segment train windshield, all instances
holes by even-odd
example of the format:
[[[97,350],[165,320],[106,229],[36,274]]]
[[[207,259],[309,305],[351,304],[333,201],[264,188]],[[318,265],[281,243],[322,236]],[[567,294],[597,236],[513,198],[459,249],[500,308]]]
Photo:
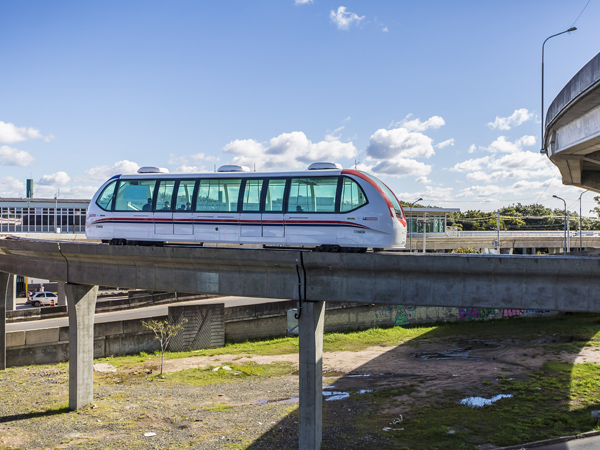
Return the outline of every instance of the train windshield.
[[[395,211],[397,217],[403,218],[403,211],[394,193],[381,181],[377,178],[370,174],[360,171],[365,175],[374,181],[382,190],[388,197],[394,207]]]

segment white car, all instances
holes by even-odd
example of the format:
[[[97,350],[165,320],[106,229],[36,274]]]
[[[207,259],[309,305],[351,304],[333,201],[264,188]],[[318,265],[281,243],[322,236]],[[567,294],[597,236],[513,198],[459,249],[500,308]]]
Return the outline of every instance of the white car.
[[[55,293],[49,292],[35,292],[27,299],[26,303],[30,304],[35,307],[46,306],[55,306],[58,302],[58,297]]]

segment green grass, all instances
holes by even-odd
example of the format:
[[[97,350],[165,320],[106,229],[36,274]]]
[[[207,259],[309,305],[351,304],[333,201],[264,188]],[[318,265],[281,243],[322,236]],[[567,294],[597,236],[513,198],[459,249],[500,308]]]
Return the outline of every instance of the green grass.
[[[600,367],[592,364],[574,364],[549,362],[540,371],[530,374],[526,380],[512,380],[500,377],[493,393],[488,390],[479,396],[490,398],[498,394],[512,394],[513,398],[504,398],[488,406],[473,408],[459,403],[461,399],[466,397],[465,393],[451,390],[424,399],[425,405],[405,414],[401,423],[389,426],[404,430],[385,432],[394,447],[406,446],[412,450],[447,449],[476,449],[477,445],[489,443],[499,446],[507,446],[567,435],[572,435],[600,428],[591,418],[590,411],[600,408]],[[367,414],[358,423],[357,436],[391,424],[396,417],[375,414]],[[394,393],[378,392],[369,394],[373,411],[388,406]]]
[[[295,369],[294,365],[290,363],[276,362],[269,364],[258,364],[251,362],[247,362],[239,364],[227,364],[232,370],[223,370],[222,368],[216,371],[212,370],[219,366],[213,367],[189,369],[182,371],[148,377],[149,381],[157,381],[180,385],[199,386],[222,383],[233,382],[251,377],[260,378],[274,377],[288,375],[292,374]]]

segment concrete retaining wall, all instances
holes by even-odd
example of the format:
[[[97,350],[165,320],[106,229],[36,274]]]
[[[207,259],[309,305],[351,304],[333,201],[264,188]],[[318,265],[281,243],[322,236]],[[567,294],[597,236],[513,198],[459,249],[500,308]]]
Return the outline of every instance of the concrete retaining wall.
[[[421,307],[398,305],[374,305],[350,303],[333,303],[328,305],[325,317],[325,332],[334,332],[365,329],[382,326],[409,325],[442,322],[499,319],[520,316],[545,316],[556,315],[556,312],[536,310],[517,310],[477,308]],[[298,327],[289,311],[297,306],[297,302],[289,301],[223,308],[223,304],[213,305],[199,305],[198,308],[215,308],[220,325],[212,323],[210,339],[222,342],[224,329],[224,340],[231,342],[242,342],[247,340],[280,337],[288,335],[288,329]],[[7,332],[7,366],[16,366],[36,364],[49,364],[67,361],[69,356],[68,341],[68,327],[62,327],[27,331]],[[96,324],[94,328],[94,357],[97,358],[144,352],[153,352],[159,349],[159,343],[154,337],[153,332],[143,327],[141,319]],[[163,320],[168,316],[160,316],[152,319]],[[211,343],[204,347],[215,346]]]

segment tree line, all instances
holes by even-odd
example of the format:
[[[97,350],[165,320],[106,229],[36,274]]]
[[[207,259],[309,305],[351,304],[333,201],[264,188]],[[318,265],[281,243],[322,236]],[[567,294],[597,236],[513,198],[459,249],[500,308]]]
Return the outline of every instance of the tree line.
[[[499,226],[500,230],[508,231],[513,230],[531,231],[564,230],[565,212],[563,208],[550,209],[540,204],[523,205],[519,203],[504,207],[498,210],[500,217]],[[464,212],[452,213],[447,216],[447,226],[456,228],[463,231],[485,231],[498,230],[497,212],[485,212],[478,210],[468,210]],[[589,217],[581,216],[581,230],[600,230],[600,195],[593,198],[598,205],[591,212],[596,216]],[[569,225],[570,230],[579,230],[580,222],[579,212],[568,211]],[[413,209],[425,207],[432,208],[431,206],[414,205]],[[402,202],[406,210],[410,208],[410,204]]]

